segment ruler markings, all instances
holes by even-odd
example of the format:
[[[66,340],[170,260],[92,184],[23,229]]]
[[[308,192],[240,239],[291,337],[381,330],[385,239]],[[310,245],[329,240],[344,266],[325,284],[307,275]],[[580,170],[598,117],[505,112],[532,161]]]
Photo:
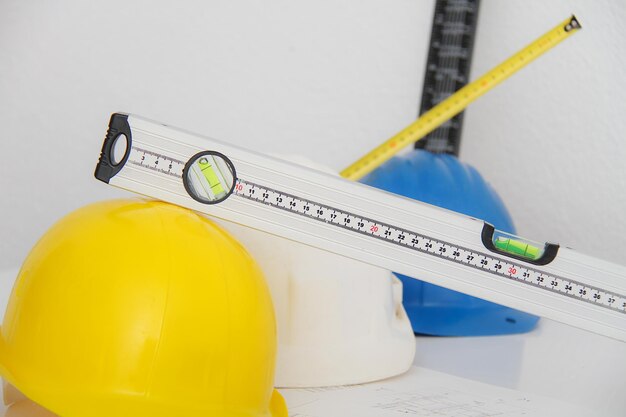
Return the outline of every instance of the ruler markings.
[[[428,58],[420,109],[420,115],[440,103],[450,96],[467,82],[475,29],[475,25],[478,8],[478,1],[466,0],[455,1],[447,0],[438,0],[433,20]],[[462,122],[462,113],[452,117],[454,124],[447,123],[442,125],[427,135],[423,141],[415,144],[415,148],[424,148],[429,151],[437,153],[447,153],[458,154]]]
[[[161,173],[178,178],[182,178],[182,174],[185,162],[148,150],[136,147],[132,147],[128,162],[134,165],[142,167]],[[162,168],[163,164],[159,165],[158,163],[161,158],[164,161],[167,168]]]
[[[410,203],[321,173],[314,175],[309,171],[206,138],[181,131],[134,115],[113,114],[94,176],[101,181],[129,190],[233,221],[245,221],[249,215],[256,219],[252,224],[264,231],[322,248],[333,248],[337,253],[415,277],[425,278],[437,284],[439,280],[448,288],[471,293],[481,298],[524,310],[626,342],[626,268],[594,258],[579,255],[573,250],[563,247],[557,253],[553,245],[545,255],[533,254],[535,261],[519,258],[511,251],[490,250],[489,238],[500,246],[508,236],[485,226],[479,220],[452,216],[446,212],[415,205],[411,209],[424,218],[406,218],[398,212],[385,210],[376,201],[389,203],[392,207],[409,207]],[[225,204],[214,208],[197,203],[215,204],[220,202],[195,193],[197,184],[183,169],[211,152],[224,152],[224,164],[246,160],[239,179],[231,177],[223,185],[233,193]],[[113,128],[122,130],[134,142],[129,141],[128,154],[119,165],[112,164],[115,139]],[[360,201],[346,200],[344,204],[334,202],[328,192],[353,194]],[[510,235],[518,250],[533,242]],[[210,172],[203,176],[213,188]]]
[[[233,195],[319,221],[367,236],[372,237],[463,265],[488,272],[499,277],[503,277],[561,295],[626,314],[626,296],[610,292],[597,287],[591,286],[550,274],[546,274],[532,268],[517,264],[505,259],[466,248],[382,222],[329,206],[288,193],[238,178]]]
[[[346,179],[357,180],[368,174],[398,153],[402,149],[410,143],[414,143],[432,132],[443,123],[462,112],[465,107],[474,101],[545,52],[570,36],[582,27],[574,16],[573,15],[515,54],[474,81],[464,86],[449,97],[422,114],[418,119],[392,137],[364,155],[348,167],[341,171],[340,175]],[[417,144],[417,148],[425,145]]]

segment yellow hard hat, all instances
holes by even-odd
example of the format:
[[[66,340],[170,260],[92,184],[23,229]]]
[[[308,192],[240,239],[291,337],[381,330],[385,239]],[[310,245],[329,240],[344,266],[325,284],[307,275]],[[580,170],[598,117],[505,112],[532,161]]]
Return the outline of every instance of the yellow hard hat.
[[[53,413],[66,417],[287,417],[287,409],[281,396],[273,387],[276,346],[276,326],[270,294],[260,271],[253,260],[236,240],[209,220],[185,209],[159,202],[135,200],[115,200],[89,205],[68,215],[51,228],[34,247],[23,264],[11,296],[0,332],[0,375],[27,397]]]

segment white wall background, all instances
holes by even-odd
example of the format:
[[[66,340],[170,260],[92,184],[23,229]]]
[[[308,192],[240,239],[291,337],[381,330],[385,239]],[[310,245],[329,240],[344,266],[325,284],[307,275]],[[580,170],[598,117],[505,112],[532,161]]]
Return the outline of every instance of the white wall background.
[[[85,203],[124,194],[92,178],[110,112],[129,111],[261,151],[300,154],[339,170],[413,120],[417,112],[434,1],[407,0],[292,1],[132,1],[110,0],[105,2],[0,0],[0,268],[19,264],[37,238],[59,217]],[[471,106],[466,115],[461,158],[477,167],[508,203],[521,235],[539,240],[552,240],[613,261],[626,263],[622,250],[626,245],[626,140],[626,3],[615,0],[591,1],[483,0],[475,51],[473,77],[482,73],[575,11],[585,29]]]

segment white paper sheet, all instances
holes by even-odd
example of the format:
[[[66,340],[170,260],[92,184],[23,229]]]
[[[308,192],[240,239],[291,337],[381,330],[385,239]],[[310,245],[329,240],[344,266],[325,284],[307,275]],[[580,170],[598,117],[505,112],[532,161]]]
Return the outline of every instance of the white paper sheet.
[[[402,376],[375,383],[337,388],[303,389],[280,389],[288,404],[290,417],[393,417],[410,416],[433,417],[480,417],[503,416],[510,417],[527,416],[561,416],[568,417],[597,415],[592,411],[583,409],[579,406],[565,403],[550,398],[489,385],[414,366],[408,373]]]

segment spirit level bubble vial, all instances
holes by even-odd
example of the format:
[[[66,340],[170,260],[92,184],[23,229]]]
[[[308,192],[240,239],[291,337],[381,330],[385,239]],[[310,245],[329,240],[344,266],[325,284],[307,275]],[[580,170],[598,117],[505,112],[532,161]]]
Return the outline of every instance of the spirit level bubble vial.
[[[117,113],[112,116],[95,173],[96,178],[111,185],[310,245],[481,298],[621,340],[626,342],[626,268],[553,244],[541,244],[500,232],[485,222],[433,206],[398,196],[335,176],[135,116]],[[126,141],[125,154],[114,158],[114,144],[121,138]]]

